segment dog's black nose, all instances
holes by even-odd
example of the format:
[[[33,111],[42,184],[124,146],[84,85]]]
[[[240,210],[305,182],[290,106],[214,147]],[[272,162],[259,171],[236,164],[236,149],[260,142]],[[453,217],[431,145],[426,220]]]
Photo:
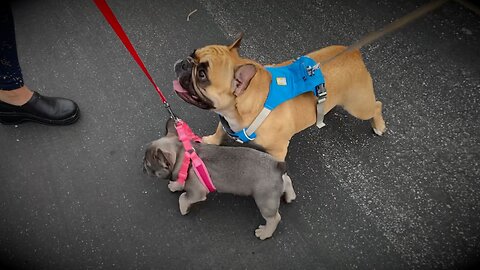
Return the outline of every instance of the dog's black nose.
[[[174,68],[174,69],[177,74],[180,72],[191,72],[192,66],[192,62],[187,59],[183,60],[179,60],[175,63]]]
[[[176,61],[174,65],[174,70],[175,72],[179,72],[180,71],[183,60],[180,59]]]

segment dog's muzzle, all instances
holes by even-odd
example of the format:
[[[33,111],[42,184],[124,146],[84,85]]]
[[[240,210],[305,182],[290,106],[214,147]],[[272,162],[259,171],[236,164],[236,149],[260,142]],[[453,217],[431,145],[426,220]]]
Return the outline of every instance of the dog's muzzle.
[[[191,57],[187,57],[187,58],[182,60],[182,59],[177,60],[174,65],[174,70],[176,74],[177,77],[179,78],[186,75],[190,76],[194,67],[197,63],[196,64],[196,60]]]
[[[212,101],[207,98],[202,94],[196,92],[195,87],[193,80],[196,73],[196,68],[198,64],[196,60],[191,57],[188,57],[184,60],[179,60],[175,63],[174,68],[176,75],[178,79],[173,82],[173,86],[176,93],[181,98],[186,102],[203,109],[209,110],[215,108]]]

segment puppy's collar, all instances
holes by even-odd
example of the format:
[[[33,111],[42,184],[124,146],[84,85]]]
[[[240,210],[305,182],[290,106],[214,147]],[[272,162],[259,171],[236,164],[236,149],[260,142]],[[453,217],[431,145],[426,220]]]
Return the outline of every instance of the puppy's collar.
[[[324,86],[325,80],[319,65],[314,60],[307,56],[302,56],[289,65],[280,67],[266,67],[266,70],[271,74],[272,78],[270,85],[269,93],[265,102],[262,110],[249,127],[243,129],[237,132],[233,131],[224,117],[219,115],[223,128],[228,135],[237,141],[242,143],[251,141],[256,138],[255,132],[268,116],[272,110],[282,103],[298,96],[304,93],[311,92],[320,100],[324,100],[326,96],[326,91]]]

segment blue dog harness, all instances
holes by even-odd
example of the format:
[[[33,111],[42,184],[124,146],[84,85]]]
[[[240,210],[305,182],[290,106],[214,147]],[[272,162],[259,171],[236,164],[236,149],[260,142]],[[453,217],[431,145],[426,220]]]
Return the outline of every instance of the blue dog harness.
[[[225,131],[229,136],[242,143],[250,141],[256,138],[255,130],[260,126],[272,110],[282,103],[298,96],[304,93],[313,92],[318,99],[324,101],[326,96],[325,86],[325,80],[318,63],[306,56],[302,56],[289,65],[280,67],[265,67],[272,77],[269,93],[265,102],[264,107],[260,113],[255,119],[250,126],[239,131],[235,132],[231,129],[224,117],[220,115],[220,120]]]

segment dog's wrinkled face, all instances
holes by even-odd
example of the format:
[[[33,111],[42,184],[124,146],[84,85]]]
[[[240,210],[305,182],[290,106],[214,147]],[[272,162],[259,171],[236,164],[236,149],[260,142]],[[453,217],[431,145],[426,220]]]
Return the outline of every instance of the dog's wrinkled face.
[[[238,55],[238,49],[241,39],[241,35],[234,43],[229,46],[217,45],[210,45],[196,50],[186,59],[177,61],[174,67],[178,81],[174,81],[174,88],[176,92],[184,101],[203,109],[219,111],[231,107],[235,105],[235,98],[241,94],[246,88],[251,79],[255,74],[256,70],[255,66],[251,64],[246,64],[244,60]]]
[[[146,151],[143,162],[143,168],[146,173],[150,175],[153,175],[159,178],[164,179],[171,179],[171,170],[172,166],[169,161],[165,156],[161,149],[157,146],[155,142],[149,145]]]
[[[143,161],[143,170],[144,172],[162,179],[171,179],[173,170],[175,163],[176,158],[176,154],[178,150],[178,136],[175,129],[174,125],[174,121],[170,119],[167,123],[166,131],[166,135],[158,140],[154,141],[148,145]]]

